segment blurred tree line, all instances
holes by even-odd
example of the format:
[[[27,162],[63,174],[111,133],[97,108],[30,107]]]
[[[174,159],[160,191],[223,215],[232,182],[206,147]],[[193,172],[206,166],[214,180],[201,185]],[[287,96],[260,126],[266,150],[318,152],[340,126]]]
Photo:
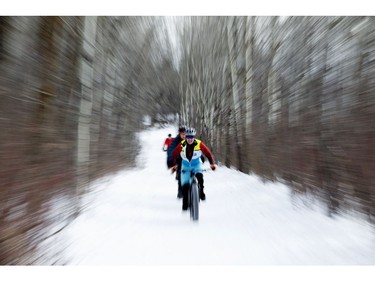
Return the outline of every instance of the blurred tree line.
[[[177,49],[171,44],[166,17],[0,17],[0,258],[0,264],[64,264],[57,252],[65,248],[54,238],[84,207],[82,199],[89,193],[91,181],[133,165],[138,149],[137,132],[145,128],[142,122],[147,115],[156,123],[170,114],[180,113],[180,123],[196,127],[200,138],[209,144],[218,160],[243,172],[257,174],[266,180],[286,182],[297,198],[318,198],[326,203],[328,214],[349,211],[365,214],[372,223],[374,213],[375,153],[374,149],[375,81],[375,23],[373,17],[176,17],[174,22],[179,45]],[[43,251],[52,247],[54,251]]]
[[[357,212],[373,223],[375,212],[375,121],[375,17],[183,17],[179,29],[182,50],[180,66],[181,122],[195,126],[202,137],[212,148],[217,160],[246,173],[255,173],[266,180],[286,182],[291,187],[294,198],[317,198],[326,205],[330,215],[340,212]]]
[[[156,120],[156,114],[176,114],[180,105],[176,93],[178,89],[178,76],[172,59],[165,19],[161,17],[0,17],[0,175],[0,264],[64,264],[56,253],[65,247],[54,240],[54,235],[62,230],[81,210],[83,196],[90,190],[89,185],[95,179],[123,168],[132,166],[139,147],[136,136],[137,131],[144,129],[142,121],[145,114]],[[55,254],[47,253],[42,250],[53,247]]]

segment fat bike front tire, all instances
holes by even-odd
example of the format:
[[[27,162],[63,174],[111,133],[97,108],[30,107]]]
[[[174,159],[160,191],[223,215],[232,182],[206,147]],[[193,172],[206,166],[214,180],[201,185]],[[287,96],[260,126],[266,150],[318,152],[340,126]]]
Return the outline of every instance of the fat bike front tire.
[[[196,182],[197,181],[193,181],[190,192],[190,216],[193,221],[198,221],[199,219],[199,197],[198,186]]]

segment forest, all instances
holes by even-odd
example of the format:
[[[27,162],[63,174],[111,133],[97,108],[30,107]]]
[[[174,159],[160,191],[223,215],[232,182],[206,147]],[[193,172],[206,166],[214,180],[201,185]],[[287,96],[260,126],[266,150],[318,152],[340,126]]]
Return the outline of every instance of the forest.
[[[326,203],[328,215],[348,210],[365,214],[372,222],[374,218],[374,192],[371,188],[375,182],[375,130],[373,121],[375,113],[374,77],[375,71],[375,25],[372,17],[194,17],[185,20],[185,31],[181,37],[183,49],[180,70],[181,76],[179,90],[182,100],[181,112],[183,121],[194,125],[209,142],[226,166],[233,166],[243,172],[259,174],[266,180],[286,182],[295,193],[316,197]]]
[[[0,17],[0,178],[0,264],[40,264],[54,258],[39,253],[41,248],[54,244],[54,236],[67,226],[85,207],[83,200],[90,191],[90,182],[134,166],[138,149],[137,133],[155,124],[164,125],[171,116],[178,116],[176,124],[196,127],[199,138],[211,147],[217,161],[245,173],[258,175],[266,181],[279,181],[289,185],[292,195],[318,199],[327,206],[327,216],[343,212],[355,212],[374,222],[375,144],[375,23],[373,17],[302,16],[284,17],[258,16],[204,16],[176,17],[128,16],[45,17],[25,16],[21,17]],[[147,117],[151,119],[151,125],[142,121]]]

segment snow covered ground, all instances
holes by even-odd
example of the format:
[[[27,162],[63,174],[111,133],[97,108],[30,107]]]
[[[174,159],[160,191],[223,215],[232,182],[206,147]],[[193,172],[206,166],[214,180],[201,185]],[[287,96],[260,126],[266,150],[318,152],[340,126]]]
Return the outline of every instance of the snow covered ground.
[[[177,199],[177,183],[174,176],[166,169],[166,153],[162,151],[162,145],[168,133],[175,135],[176,129],[171,127],[162,129],[152,128],[140,134],[142,148],[138,160],[138,168],[121,172],[110,178],[96,182],[92,187],[92,194],[87,198],[89,207],[64,233],[64,238],[70,246],[65,250],[71,265],[213,265],[217,266],[230,265],[375,265],[375,236],[371,226],[359,218],[344,217],[328,218],[321,207],[308,208],[302,204],[295,204],[291,198],[289,189],[282,184],[264,183],[257,178],[225,167],[220,167],[215,171],[209,171],[204,174],[207,200],[200,203],[200,219],[198,223],[191,221],[188,213],[181,210],[182,201]]]

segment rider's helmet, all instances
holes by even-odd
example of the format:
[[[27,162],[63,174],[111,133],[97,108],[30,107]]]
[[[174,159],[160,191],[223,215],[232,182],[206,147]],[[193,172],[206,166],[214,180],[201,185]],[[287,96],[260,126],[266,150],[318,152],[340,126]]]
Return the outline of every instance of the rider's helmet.
[[[194,137],[196,133],[196,130],[195,129],[191,127],[192,128],[187,128],[185,132],[187,137],[191,136]]]
[[[180,126],[179,129],[179,133],[184,133],[186,130],[186,126]]]
[[[168,133],[168,137],[171,137],[173,135],[169,134]]]

